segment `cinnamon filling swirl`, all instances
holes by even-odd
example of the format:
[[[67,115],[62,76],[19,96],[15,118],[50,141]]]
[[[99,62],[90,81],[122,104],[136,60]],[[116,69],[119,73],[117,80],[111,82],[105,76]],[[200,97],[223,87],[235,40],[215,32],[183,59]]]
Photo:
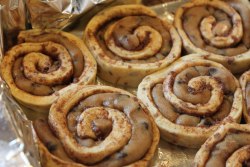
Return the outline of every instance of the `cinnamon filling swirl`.
[[[52,34],[48,32],[44,31],[44,32],[39,34],[35,33],[23,32],[19,35],[18,41],[19,43],[32,42],[44,42],[49,41],[60,44],[66,48],[68,53],[69,53],[72,60],[73,66],[73,70],[74,72],[73,77],[76,82],[81,75],[84,69],[84,56],[80,49],[77,47],[75,47],[74,42],[69,40],[61,35],[60,32]]]
[[[165,80],[163,84],[160,83],[155,85],[152,90],[152,95],[154,102],[157,106],[162,114],[169,120],[175,123],[180,125],[191,126],[210,126],[217,123],[225,118],[230,112],[232,105],[234,96],[233,92],[235,92],[237,85],[235,82],[235,78],[228,71],[215,67],[208,67],[211,65],[200,63],[194,66],[186,65],[185,69],[182,69],[182,71],[176,70],[168,75]]]
[[[123,5],[117,6],[102,11],[90,20],[85,30],[85,41],[94,57],[96,58],[100,70],[98,74],[100,78],[117,85],[136,87],[146,75],[166,67],[179,57],[181,52],[181,41],[174,27],[158,17],[154,11],[142,5]]]
[[[217,128],[221,124],[231,121],[239,122],[244,108],[242,92],[238,81],[230,71],[220,64],[206,59],[198,54],[194,54],[192,55],[188,55],[181,58],[168,67],[160,71],[145,77],[138,87],[137,96],[146,105],[157,124],[161,132],[161,137],[172,143],[186,147],[199,148],[205,141]]]
[[[15,47],[15,55],[13,55],[15,60],[12,71],[13,78],[15,83],[16,83],[17,87],[25,91],[34,95],[41,96],[47,96],[53,94],[57,90],[65,86],[65,84],[69,83],[71,79],[71,75],[73,74],[73,67],[70,55],[68,53],[63,47],[55,43],[49,42],[43,43],[27,43],[21,44],[17,47]]]
[[[70,90],[60,98],[52,106],[49,115],[48,124],[43,120],[38,120],[34,122],[35,128],[39,138],[44,144],[50,152],[52,154],[72,164],[72,162],[86,165],[103,166],[122,166],[132,164],[142,159],[149,154],[150,150],[156,148],[156,142],[158,134],[151,119],[139,102],[136,98],[126,93],[120,92],[117,90],[111,91],[111,88],[102,86],[102,88],[98,88],[99,86],[80,87],[76,86],[74,91]],[[74,97],[70,99],[69,97],[73,93]],[[41,126],[41,125],[46,124],[48,125]],[[143,164],[146,163],[147,159]]]
[[[48,112],[50,106],[66,88],[68,85],[79,83],[84,85],[94,83],[97,69],[95,61],[82,41],[73,35],[56,29],[47,29],[43,30],[37,29],[31,29],[33,30],[21,31],[18,36],[18,44],[6,52],[6,53],[1,64],[1,75],[9,87],[12,94],[21,104],[36,111]]]
[[[225,13],[224,9],[219,9],[213,6],[208,5],[204,6],[198,6],[188,9],[183,15],[183,28],[194,45],[200,48],[210,52],[215,53],[220,55],[231,56],[246,52],[248,49],[248,44],[247,42],[240,44],[238,44],[241,40],[243,36],[243,30],[241,18],[237,12],[235,11],[231,13]],[[229,4],[227,8],[230,8]]]
[[[172,40],[170,34],[166,28],[162,21],[155,17],[149,16],[128,16],[116,21],[110,22],[99,31],[98,34],[99,43],[110,58],[116,60],[122,60],[126,62],[141,63],[149,63],[158,61],[164,59],[168,55],[171,50],[172,46]]]
[[[197,153],[194,160],[194,166],[199,167],[205,167],[203,166],[209,167],[216,166],[221,167],[226,166],[231,167],[235,167],[248,166],[250,159],[250,133],[248,125],[242,125],[233,123],[229,123],[223,125],[205,142]]]

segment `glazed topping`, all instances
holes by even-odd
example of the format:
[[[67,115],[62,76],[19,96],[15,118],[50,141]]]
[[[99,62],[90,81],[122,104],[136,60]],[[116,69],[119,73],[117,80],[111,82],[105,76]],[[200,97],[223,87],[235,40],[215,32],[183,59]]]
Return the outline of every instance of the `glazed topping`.
[[[68,112],[66,124],[68,129],[72,135],[72,142],[76,144],[76,150],[68,146],[74,147],[62,138],[61,141],[65,149],[65,150],[72,159],[77,159],[77,161],[87,165],[108,166],[123,166],[134,162],[142,158],[146,154],[152,143],[152,126],[149,118],[140,105],[136,98],[129,97],[131,96],[115,93],[98,93],[100,94],[91,95],[84,99],[83,99]],[[55,118],[54,114],[50,112],[50,117],[53,117],[52,127],[55,122],[61,118]]]
[[[19,43],[30,42],[42,42],[51,41],[59,44],[66,48],[71,57],[73,65],[74,73],[74,79],[77,80],[81,75],[83,71],[84,67],[84,57],[82,51],[77,47],[76,47],[74,43],[67,38],[60,34],[60,32],[56,33],[46,33],[44,30],[44,32],[40,34],[36,34],[28,33],[23,32],[24,35],[18,37]]]
[[[13,48],[13,60],[14,64],[13,65],[12,72],[13,78],[18,88],[25,91],[35,95],[42,96],[46,96],[51,94],[58,90],[71,81],[71,77],[73,73],[73,67],[71,59],[66,49],[59,45],[55,43],[49,42],[45,42],[43,43],[24,43],[17,46]]]
[[[234,93],[237,87],[237,82],[236,84],[235,79],[231,73],[225,69],[217,67],[213,67],[210,63],[201,63],[184,63],[180,65],[178,69],[175,69],[167,75],[165,80],[163,84],[161,83],[155,85],[152,90],[152,97],[156,106],[157,106],[162,115],[172,122],[180,125],[191,126],[211,126],[223,120],[230,113],[233,100]]]
[[[138,62],[143,63],[155,62],[163,59],[167,56],[171,49],[172,45],[172,40],[169,31],[169,27],[159,19],[155,17],[145,16],[128,16],[123,18],[122,18],[108,23],[99,30],[98,34],[99,43],[110,58],[116,60],[121,60],[134,63]]]
[[[206,2],[207,4],[201,5],[197,5],[186,9],[182,17],[183,23],[183,28],[186,33],[193,44],[198,47],[205,50],[216,54],[228,56],[232,56],[246,52],[250,48],[249,36],[250,32],[249,27],[250,11],[246,4],[239,1],[234,0],[230,0],[228,4],[223,2],[219,2],[220,4],[215,5],[217,1],[210,2]],[[231,8],[229,4],[236,9]],[[236,12],[239,11],[239,13]]]
[[[206,163],[206,167],[214,167],[214,166],[218,167],[222,167],[226,166],[227,160],[232,161],[232,159],[234,164],[238,163],[242,165],[243,166],[249,163],[250,158],[249,154],[250,146],[249,147],[250,139],[250,134],[248,133],[241,132],[235,133],[230,133],[226,135],[224,139],[214,146],[214,147],[211,151],[210,155]],[[231,165],[234,166],[236,165]]]

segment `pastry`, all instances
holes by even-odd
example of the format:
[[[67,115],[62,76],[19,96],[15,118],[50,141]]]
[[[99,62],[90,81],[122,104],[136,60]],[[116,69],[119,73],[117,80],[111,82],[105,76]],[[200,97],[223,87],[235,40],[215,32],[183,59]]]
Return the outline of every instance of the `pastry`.
[[[249,99],[250,95],[250,71],[246,71],[246,72],[242,74],[239,80],[240,80],[241,87],[243,92],[243,95],[245,103],[244,107],[245,107],[243,111],[243,115],[246,123],[250,123],[250,97]]]
[[[234,167],[242,167],[246,166],[246,167],[250,166],[250,126],[245,124],[246,125],[242,125],[233,123],[229,123],[222,126],[211,136],[207,140],[201,147],[197,153],[194,160],[194,166],[197,167]]]
[[[1,64],[1,76],[7,84],[13,96],[22,104],[36,111],[44,111],[48,112],[48,110],[51,105],[66,88],[66,87],[72,83],[83,84],[90,84],[95,82],[96,72],[96,62],[89,52],[82,41],[73,35],[59,30],[55,30],[51,29],[43,30],[34,29],[20,32],[18,39],[19,44],[10,49],[5,55]]]
[[[238,80],[222,65],[212,61],[207,60],[196,54],[192,54],[181,58],[168,67],[160,71],[145,77],[138,87],[137,97],[146,105],[154,119],[160,130],[162,138],[172,143],[186,147],[197,148],[201,146],[205,141],[215,130],[222,122],[232,121],[239,122],[241,118],[243,107],[243,101],[242,92]]]
[[[159,141],[159,132],[153,120],[147,110],[135,96],[123,90],[106,86],[79,86],[73,85],[65,94],[61,95],[55,103],[51,107],[48,118],[48,123],[44,120],[35,120],[34,126],[38,136],[41,150],[42,160],[44,166],[67,166],[76,167],[87,166],[99,166],[97,167],[107,166],[111,167],[118,166],[148,166],[153,156]]]
[[[181,41],[175,28],[171,25],[157,17],[155,12],[145,6],[139,5],[123,5],[109,8],[101,12],[92,18],[88,24],[85,30],[84,38],[87,45],[92,54],[95,58],[98,64],[98,76],[102,79],[116,85],[135,87],[141,82],[142,78],[149,74],[167,66],[179,57],[181,53]]]
[[[184,47],[188,53],[198,53],[204,56],[208,59],[221,63],[234,73],[239,73],[243,72],[249,68],[250,60],[249,56],[250,52],[250,3],[246,0],[229,0],[225,1],[213,0],[194,0],[181,6],[176,12],[175,19],[175,25],[182,39]]]

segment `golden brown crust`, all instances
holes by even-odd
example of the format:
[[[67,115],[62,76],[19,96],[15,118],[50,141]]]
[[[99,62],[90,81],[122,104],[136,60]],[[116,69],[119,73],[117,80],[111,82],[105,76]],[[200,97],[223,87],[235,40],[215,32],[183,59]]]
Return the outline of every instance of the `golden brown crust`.
[[[35,29],[33,30],[23,31],[18,35],[19,44],[15,46],[6,53],[1,64],[1,75],[9,87],[12,94],[20,103],[34,110],[47,112],[50,106],[57,98],[59,94],[63,92],[61,88],[66,86],[72,82],[85,85],[86,84],[90,84],[95,82],[96,68],[96,62],[89,52],[82,41],[76,37],[68,33],[53,29],[41,30]],[[74,62],[71,56],[76,57],[75,53],[82,57],[80,62],[77,62],[83,65],[79,68],[83,69],[75,77],[76,71]],[[65,46],[63,42],[70,44]],[[56,58],[56,61],[52,60]],[[37,54],[36,52],[41,52]]]
[[[250,123],[250,112],[249,114],[250,108],[250,100],[249,102],[250,98],[249,96],[250,90],[250,83],[249,85],[250,77],[250,71],[246,71],[248,72],[243,73],[240,78],[239,80],[240,82],[243,93],[244,101],[244,108],[243,113],[244,119],[246,123]]]
[[[250,159],[249,148],[250,127],[247,124],[243,125],[232,123],[227,123],[218,128],[218,129],[213,135],[209,137],[206,141],[201,147],[197,153],[194,160],[194,167],[215,166],[239,167],[244,164],[248,163]]]
[[[192,54],[181,58],[168,67],[160,71],[145,77],[138,87],[137,96],[148,108],[156,123],[160,130],[162,138],[172,143],[187,147],[197,148],[204,143],[207,138],[214,132],[221,123],[231,121],[239,122],[240,121],[243,108],[243,97],[237,79],[224,67],[217,63],[203,59],[203,58],[196,54]],[[209,83],[209,80],[216,82],[219,90]],[[209,105],[211,98],[220,104],[216,107],[214,106],[218,104],[212,103]],[[219,92],[216,96],[212,91]],[[221,95],[222,84],[224,88],[222,90],[223,94]],[[222,101],[217,99],[223,97]],[[173,95],[177,96],[173,100]],[[190,109],[192,112],[186,111]],[[203,79],[208,79],[207,82]],[[170,82],[175,82],[170,84]]]
[[[225,2],[217,0],[194,0],[185,4],[178,9],[175,16],[175,25],[182,39],[185,49],[190,53],[199,53],[207,59],[212,60],[218,62],[222,64],[229,69],[234,73],[238,73],[243,72],[248,69],[248,64],[250,63],[249,54],[249,37],[250,31],[247,25],[249,24],[250,16],[250,7],[248,2],[244,0],[237,1],[233,0],[229,0]]]
[[[133,95],[123,90],[111,87],[105,86],[82,86],[72,85],[70,89],[63,95],[52,105],[49,116],[49,123],[52,130],[57,137],[60,138],[66,153],[68,149],[71,150],[69,156],[73,156],[79,153],[71,152],[73,149],[67,147],[63,140],[68,138],[68,135],[71,136],[70,132],[67,129],[63,134],[63,139],[62,139],[60,134],[59,129],[62,130],[61,128],[68,125],[61,124],[58,122],[62,121],[60,117],[68,110],[72,110],[71,112],[76,111],[75,109],[72,109],[72,105],[77,107],[78,102],[80,106],[86,102],[87,97],[91,98],[99,96],[95,101],[107,95],[107,92],[111,94],[110,98],[112,99],[113,94],[119,94],[119,97],[128,97],[135,100],[135,104],[140,103]],[[106,142],[106,139],[113,140],[113,145],[105,149],[105,152],[99,152],[91,153],[90,150],[99,146],[88,147],[84,147],[78,144],[78,148],[79,152],[90,152],[82,156],[87,156],[90,158],[83,159],[81,158],[82,163],[78,163],[68,162],[63,160],[49,152],[48,150],[41,141],[38,142],[39,144],[43,165],[46,166],[51,166],[55,165],[60,166],[87,166],[83,161],[87,163],[87,164],[91,164],[90,159],[93,159],[93,162],[99,162],[91,165],[98,166],[106,166],[104,165],[120,166],[116,159],[109,162],[106,158],[103,162],[98,159],[100,153],[101,155],[107,154],[112,147],[116,147],[115,145],[120,145],[123,141],[121,140],[126,140],[126,135],[132,132],[125,132],[126,127],[122,127],[123,121],[119,123],[120,128],[119,132],[115,129],[117,118],[113,120],[113,129],[103,142]],[[138,123],[145,119],[139,115],[143,114],[141,112],[146,115],[150,122],[147,126],[148,129],[152,131],[150,132],[152,140],[149,147],[140,159],[128,164],[124,164],[124,165],[133,167],[138,166],[148,166],[151,162],[159,142],[159,132],[152,118],[148,113],[147,108],[140,104],[143,110],[136,114],[137,111],[133,111],[129,108],[125,109],[126,113],[131,111],[131,126],[133,126],[133,115],[139,114]],[[102,114],[98,112],[104,112],[101,109],[105,108],[105,110],[113,110],[109,107],[99,107],[99,104],[93,105],[91,101],[91,107],[85,110],[80,117],[85,115],[83,119],[91,118],[90,113],[94,114],[97,113],[99,118]],[[119,144],[117,142],[111,135],[116,134],[118,138],[119,133],[123,133],[123,139],[119,139]],[[142,134],[140,131],[140,138],[143,138],[144,134],[148,134],[145,130]],[[122,146],[122,150],[126,150],[129,144],[123,147]],[[135,137],[132,137],[129,143],[134,142]],[[136,154],[139,154],[141,148],[137,148]],[[79,127],[81,123],[80,122],[77,128],[86,128],[84,127]],[[99,154],[96,156],[92,157],[91,154],[95,154]],[[115,112],[118,114],[122,114],[124,112]],[[111,116],[113,111],[108,111]],[[118,103],[120,107],[124,104]],[[144,143],[141,143],[140,147],[145,147],[141,145]],[[101,92],[101,96],[97,95]],[[38,136],[41,135],[38,131]],[[62,127],[57,129],[60,125]],[[114,107],[114,110],[118,108]],[[68,141],[73,139],[67,139]],[[79,101],[83,100],[79,103]],[[88,111],[93,110],[90,112]]]
[[[103,79],[114,84],[136,87],[142,79],[145,76],[162,68],[167,66],[179,57],[181,52],[181,41],[175,28],[157,17],[155,12],[144,6],[140,5],[125,5],[121,6],[112,7],[101,12],[91,19],[87,26],[84,33],[84,40],[99,65],[100,71],[98,75]],[[126,23],[130,21],[130,25]]]

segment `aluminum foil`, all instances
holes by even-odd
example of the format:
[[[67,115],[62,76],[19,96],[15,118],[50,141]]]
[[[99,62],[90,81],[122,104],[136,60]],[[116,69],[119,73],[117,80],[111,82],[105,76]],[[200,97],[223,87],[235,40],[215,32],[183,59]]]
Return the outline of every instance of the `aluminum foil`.
[[[61,29],[71,24],[78,18],[87,11],[91,8],[98,4],[111,2],[113,0],[26,0],[26,5],[29,12],[29,18],[33,29],[34,28],[56,28]]]
[[[0,166],[31,166],[38,167],[40,166],[40,162],[37,145],[35,144],[36,138],[31,122],[27,119],[26,114],[30,120],[35,119],[39,117],[45,117],[48,115],[42,115],[17,104],[13,99],[8,90],[2,83],[2,86],[0,90],[0,158]],[[173,145],[161,139],[152,166],[157,167],[187,167],[192,166],[192,162],[194,157],[197,150],[195,149],[190,149]],[[173,13],[179,5],[180,5],[186,1],[180,0],[179,1],[167,3],[161,5],[155,6],[150,7],[156,11],[159,16],[171,23],[172,23],[174,18]],[[81,38],[83,33],[84,28],[93,15],[95,15],[102,7],[97,6],[92,10],[88,12],[83,16],[79,19],[78,23],[69,27],[65,29]],[[68,14],[66,11],[73,11],[68,9],[73,7],[66,8],[58,8],[58,3],[55,3],[57,0],[43,0],[44,3],[50,3],[52,8],[58,11],[64,11]],[[131,3],[138,3],[141,1],[129,0],[124,1],[120,0],[117,0],[110,5],[115,5]],[[111,85],[99,79],[97,79],[97,84],[104,85]],[[6,158],[6,152],[15,152],[8,157],[10,158]],[[136,89],[126,89],[134,94],[136,94]],[[30,2],[36,0],[26,0]],[[96,2],[90,2],[94,5]],[[101,1],[96,1],[97,4]],[[8,128],[4,128],[7,126],[8,124]]]
[[[34,132],[31,121],[29,121],[23,111],[17,103],[15,102],[5,86],[5,84],[0,81],[1,85],[0,90],[0,145],[0,167],[14,167],[19,166],[28,167],[32,166],[36,167],[40,167],[39,155],[35,140],[36,138],[35,132]]]
[[[23,0],[0,0],[2,20],[1,23],[2,28],[3,28],[5,44],[4,46],[5,50],[14,45],[16,41],[16,37],[20,30],[25,30],[26,28],[26,21],[27,23],[26,14],[25,5]]]
[[[2,7],[2,23],[5,40],[4,50],[6,50],[12,46],[16,44],[16,38],[20,30],[24,30],[30,28],[42,28],[40,29],[49,28],[55,28],[62,29],[70,25],[86,12],[93,7],[97,5],[103,4],[107,4],[114,0],[0,0],[0,4]]]
[[[4,85],[3,81],[0,78],[0,167],[10,167],[21,166],[26,167],[31,166],[40,166],[37,160],[39,158],[37,153],[37,149],[35,145],[34,134],[32,130],[32,126],[30,120],[29,122],[23,112],[17,104],[10,95]],[[0,5],[0,61],[3,56],[4,51],[3,48],[3,18],[8,14],[2,11],[6,11],[6,7]],[[11,23],[15,23],[10,21],[5,26]]]

